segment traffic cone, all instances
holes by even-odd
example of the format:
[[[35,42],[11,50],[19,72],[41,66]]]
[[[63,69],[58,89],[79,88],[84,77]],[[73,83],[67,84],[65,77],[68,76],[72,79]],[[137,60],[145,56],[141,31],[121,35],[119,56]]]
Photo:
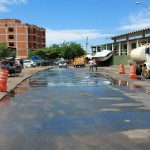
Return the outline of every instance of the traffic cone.
[[[137,79],[136,71],[136,67],[135,64],[131,64],[130,67],[130,72],[129,77],[135,79]]]
[[[123,64],[120,64],[120,72],[119,73],[121,74],[125,74],[125,69]]]
[[[8,70],[3,69],[1,70],[0,71],[0,92],[6,92],[7,88],[7,82],[8,74]]]

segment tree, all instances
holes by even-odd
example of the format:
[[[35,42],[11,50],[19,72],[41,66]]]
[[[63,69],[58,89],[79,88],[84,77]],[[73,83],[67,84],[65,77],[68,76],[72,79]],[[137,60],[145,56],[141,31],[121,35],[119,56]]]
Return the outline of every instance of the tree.
[[[54,44],[47,48],[43,49],[38,49],[30,52],[30,56],[36,56],[45,57],[49,59],[63,58],[66,59],[74,59],[76,57],[85,55],[86,53],[82,47],[81,46],[81,45],[74,42],[64,42],[64,43],[59,45],[55,44]]]
[[[86,52],[84,50],[81,46],[81,45],[74,42],[66,43],[64,42],[61,46],[61,54],[63,58],[68,59],[74,59],[76,57],[85,55]]]
[[[60,46],[56,44],[53,44],[53,45],[46,49],[45,53],[47,57],[53,59],[60,58],[61,56],[60,52],[61,54],[60,50],[61,52],[61,50]]]
[[[0,58],[5,57],[11,57],[9,56],[13,57],[11,55],[13,54],[9,52],[11,52],[9,47],[8,49],[7,46],[6,42],[2,42],[4,43],[0,43]]]

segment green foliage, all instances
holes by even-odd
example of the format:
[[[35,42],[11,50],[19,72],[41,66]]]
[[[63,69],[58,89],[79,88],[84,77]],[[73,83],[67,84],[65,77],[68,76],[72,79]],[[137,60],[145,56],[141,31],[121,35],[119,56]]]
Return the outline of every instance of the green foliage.
[[[64,42],[64,43],[59,45],[55,44],[54,44],[49,47],[48,48],[35,50],[30,52],[30,56],[36,56],[45,57],[49,59],[63,58],[66,59],[72,59],[78,56],[82,56],[86,54],[86,53],[82,47],[81,46],[81,45],[74,42],[69,43],[68,41],[68,43]]]
[[[53,45],[48,48],[47,48],[45,52],[47,52],[45,54],[47,58],[56,59],[54,58],[59,58],[61,56],[60,53],[61,49],[59,45],[55,44],[53,44]]]
[[[7,46],[6,42],[2,42],[4,43],[0,43],[0,58],[5,57],[13,57],[15,53],[15,50],[10,48],[7,48]]]
[[[61,56],[66,59],[74,59],[75,57],[85,55],[85,52],[81,46],[81,45],[74,42],[70,42],[72,43],[63,43],[61,46]]]

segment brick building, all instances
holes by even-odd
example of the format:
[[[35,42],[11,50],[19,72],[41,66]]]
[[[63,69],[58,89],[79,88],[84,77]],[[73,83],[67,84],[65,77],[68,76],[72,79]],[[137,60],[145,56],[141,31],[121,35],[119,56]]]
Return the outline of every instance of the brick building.
[[[29,51],[34,50],[40,48],[45,48],[46,44],[45,33],[45,29],[37,26],[35,25],[25,23],[21,23],[21,21],[17,19],[0,19],[0,43],[2,42],[6,42],[8,47],[12,48],[13,50],[15,47],[16,51],[16,57],[23,58],[27,58],[28,56]]]

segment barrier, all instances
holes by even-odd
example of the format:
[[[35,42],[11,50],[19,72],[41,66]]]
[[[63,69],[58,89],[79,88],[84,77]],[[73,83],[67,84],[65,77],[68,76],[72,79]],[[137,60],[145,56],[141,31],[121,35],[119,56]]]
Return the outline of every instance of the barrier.
[[[130,72],[129,77],[133,79],[137,79],[136,71],[136,67],[135,64],[131,64],[130,67]]]
[[[123,64],[120,64],[120,72],[119,73],[121,74],[125,74],[125,69]]]
[[[3,69],[1,70],[0,71],[0,92],[6,92],[7,90],[7,84],[8,74],[8,70]]]

